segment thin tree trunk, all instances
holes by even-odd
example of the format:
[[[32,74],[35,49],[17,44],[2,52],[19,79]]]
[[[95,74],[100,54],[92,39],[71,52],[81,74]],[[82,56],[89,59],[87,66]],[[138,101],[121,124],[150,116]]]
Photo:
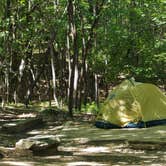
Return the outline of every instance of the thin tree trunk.
[[[88,87],[88,83],[87,72],[88,70],[87,57],[90,52],[92,47],[93,47],[93,41],[94,41],[94,45],[96,44],[94,40],[95,33],[95,31],[94,31],[97,26],[99,21],[100,15],[101,12],[105,1],[103,0],[100,2],[102,3],[96,2],[96,5],[92,6],[91,3],[91,1],[89,0],[89,3],[90,9],[92,13],[95,18],[91,25],[90,32],[89,30],[89,35],[87,41],[85,41],[84,36],[84,27],[82,26],[82,58],[82,66],[81,73],[82,71],[81,77],[80,79],[82,84],[80,88],[80,94],[83,92],[84,92],[84,95],[80,95],[79,109],[81,107],[82,99],[84,103],[85,105],[87,101]],[[81,16],[80,16],[81,18],[83,17]]]
[[[78,45],[77,32],[75,18],[76,17],[75,12],[75,1],[71,0],[68,0],[68,16],[69,26],[69,30],[71,37],[73,53],[72,59],[71,72],[71,77],[69,81],[70,81],[69,92],[69,96],[68,105],[69,113],[72,118],[73,115],[73,109],[75,102],[77,92],[77,86],[78,76],[76,75],[78,72],[77,63],[78,65]],[[72,52],[71,50],[70,53]],[[69,33],[68,34],[69,36]]]
[[[69,32],[67,34],[68,34],[67,37],[67,50],[66,54],[67,52],[68,66],[68,73],[69,71],[68,78],[68,98],[69,100],[70,88],[71,72],[71,62],[70,49],[70,45]],[[69,31],[69,27],[67,27],[68,31]]]
[[[56,94],[56,76],[54,62],[54,56],[53,45],[50,46],[51,61],[51,67],[52,75],[53,89],[53,97],[55,102],[55,106],[58,107],[59,107],[59,105]]]
[[[12,34],[11,31],[12,30],[11,27],[11,22],[10,18],[11,14],[11,2],[12,1],[8,0],[6,2],[6,8],[5,15],[6,19],[9,19],[9,23],[8,28],[9,33],[7,37],[5,43],[6,53],[9,57],[9,58],[8,60],[8,58],[6,58],[6,62],[10,64],[11,64],[11,61],[9,62],[9,60],[11,60],[11,39],[10,41],[11,37],[10,35]],[[5,87],[4,93],[5,91],[4,95],[3,100],[2,104],[3,102],[2,106],[5,107],[5,103],[8,103],[9,101],[9,84],[10,80],[9,82],[10,65],[9,66],[7,65],[6,69],[4,73],[5,73],[5,84],[4,89]]]
[[[98,77],[96,73],[94,77],[95,77],[95,100],[98,107],[99,107],[99,96],[98,83]]]

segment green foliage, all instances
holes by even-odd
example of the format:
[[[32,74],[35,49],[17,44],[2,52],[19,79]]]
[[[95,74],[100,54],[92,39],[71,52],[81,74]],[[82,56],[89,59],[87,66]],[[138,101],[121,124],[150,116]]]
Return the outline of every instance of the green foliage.
[[[94,102],[90,102],[92,103],[87,103],[87,104],[82,106],[81,108],[81,112],[88,113],[97,114],[98,110],[97,104]]]
[[[158,1],[154,3],[150,1],[146,2],[134,1],[120,1],[114,4],[111,0],[109,6],[104,10],[101,21],[101,25],[97,31],[97,38],[98,44],[96,49],[95,47],[94,55],[90,60],[94,67],[94,71],[102,75],[111,81],[114,81],[122,73],[127,76],[134,76],[139,79],[149,80],[158,78],[163,77],[165,71],[156,68],[160,65],[164,67],[165,62],[163,58],[165,51],[165,24],[165,11],[166,9],[163,1]],[[108,61],[105,64],[105,58]],[[94,57],[95,61],[92,63]],[[158,56],[160,57],[156,56],[156,52]]]
[[[8,98],[14,98],[14,92],[23,93],[17,95],[21,101],[25,100],[26,92],[33,87],[34,93],[43,86],[48,91],[52,89],[51,79],[50,52],[50,41],[53,46],[55,55],[54,60],[56,76],[56,81],[58,97],[66,101],[69,82],[69,72],[68,62],[73,62],[73,53],[78,52],[77,58],[78,62],[78,75],[79,79],[87,74],[82,75],[84,62],[85,57],[86,71],[90,76],[79,81],[80,94],[86,93],[85,86],[94,82],[94,78],[90,78],[95,75],[99,75],[99,88],[103,88],[111,83],[118,81],[122,77],[134,77],[139,81],[144,80],[149,81],[165,81],[166,47],[166,9],[165,0],[148,1],[134,0],[121,0],[117,1],[113,0],[97,0],[89,1],[85,0],[73,1],[74,6],[76,10],[72,19],[76,27],[76,40],[73,40],[72,34],[69,31],[71,24],[69,21],[68,4],[69,1],[61,0],[57,1],[53,0],[46,1],[38,0],[27,0],[11,1],[1,0],[0,5],[0,76],[1,84],[7,83],[3,88],[4,94],[10,94]],[[22,59],[25,60],[24,78],[19,83],[20,77],[20,73],[19,68]],[[92,112],[97,109],[95,103],[83,106],[83,111]],[[85,98],[89,97],[94,100],[94,93],[87,92]],[[40,74],[40,77],[35,86],[31,85],[35,82]],[[9,80],[9,91],[7,91],[7,85]],[[68,49],[67,36],[69,39],[69,47]],[[48,101],[48,92],[46,95]],[[18,89],[22,86],[21,90]]]

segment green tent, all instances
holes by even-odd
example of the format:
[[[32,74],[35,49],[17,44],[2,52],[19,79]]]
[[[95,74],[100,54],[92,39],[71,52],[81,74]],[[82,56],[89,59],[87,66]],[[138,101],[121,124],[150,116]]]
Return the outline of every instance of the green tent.
[[[125,80],[119,85],[111,92],[99,111],[99,114],[97,118],[96,125],[98,127],[106,128],[127,127],[148,127],[159,124],[166,124],[166,96],[161,92],[159,88],[152,84],[142,83],[138,83],[132,80]]]

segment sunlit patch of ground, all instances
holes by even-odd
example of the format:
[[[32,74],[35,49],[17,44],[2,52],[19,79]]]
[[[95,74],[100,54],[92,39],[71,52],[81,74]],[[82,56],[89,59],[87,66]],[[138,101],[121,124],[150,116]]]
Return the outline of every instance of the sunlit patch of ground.
[[[0,161],[0,166],[37,166],[74,166],[121,166],[125,165],[130,166],[142,165],[147,166],[161,166],[165,165],[166,161],[166,126],[159,126],[151,128],[143,129],[128,129],[106,130],[95,128],[92,124],[86,123],[68,122],[64,125],[58,126],[54,126],[54,123],[50,124],[44,128],[38,129],[33,130],[26,133],[28,136],[43,135],[55,135],[60,137],[61,143],[58,149],[60,151],[54,154],[42,156],[34,156],[30,158],[25,158],[9,159],[5,158]]]
[[[166,141],[166,126],[161,126],[145,129],[128,129],[108,130],[98,129],[93,126],[88,125],[79,125],[79,130],[75,130],[76,126],[71,125],[71,127],[65,126],[61,134],[64,135],[60,138],[64,141],[64,146],[59,147],[59,151],[67,152],[77,161],[99,162],[97,164],[114,165],[148,165],[157,164],[162,165],[166,163],[166,153],[165,149]],[[70,144],[69,142],[70,139]]]
[[[22,161],[23,162],[19,161],[4,161],[0,162],[1,165],[2,163],[4,166],[8,165],[9,166],[34,166],[34,162]]]

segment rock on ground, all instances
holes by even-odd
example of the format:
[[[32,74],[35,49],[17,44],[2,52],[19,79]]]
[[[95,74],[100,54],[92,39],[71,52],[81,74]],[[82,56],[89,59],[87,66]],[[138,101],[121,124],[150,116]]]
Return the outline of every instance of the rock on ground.
[[[57,148],[60,143],[60,139],[57,136],[53,135],[44,135],[46,136],[40,135],[36,135],[38,136],[31,137],[24,139],[22,139],[17,142],[16,143],[15,148],[17,149],[26,150],[30,150],[35,153],[41,152],[41,153],[45,151],[49,151],[50,149],[54,148],[55,151],[57,151]]]

